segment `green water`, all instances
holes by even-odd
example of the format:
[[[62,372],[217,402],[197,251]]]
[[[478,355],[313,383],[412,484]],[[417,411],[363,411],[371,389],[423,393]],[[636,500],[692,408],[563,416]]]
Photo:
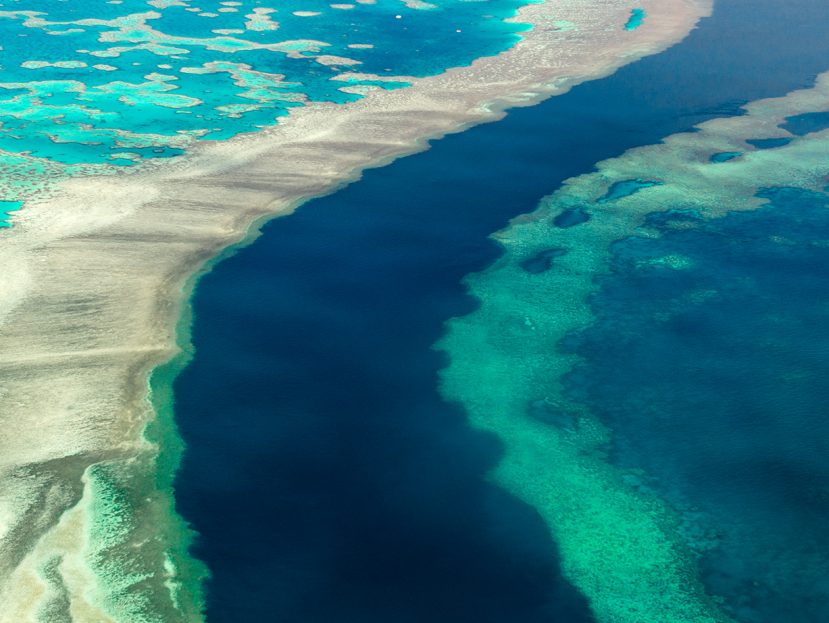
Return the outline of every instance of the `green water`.
[[[699,132],[672,136],[663,142],[599,164],[597,173],[569,180],[560,191],[542,201],[537,211],[516,221],[495,236],[505,253],[491,268],[466,280],[472,294],[481,301],[478,311],[452,321],[440,345],[452,361],[443,374],[444,395],[463,404],[474,426],[498,435],[506,452],[491,477],[538,510],[561,548],[565,574],[585,593],[600,623],[730,622],[737,610],[722,601],[740,596],[712,594],[700,571],[701,557],[715,541],[693,517],[645,482],[661,475],[642,472],[636,465],[618,466],[612,458],[614,431],[588,402],[574,398],[566,379],[583,362],[581,351],[561,347],[568,335],[594,323],[593,299],[598,278],[608,274],[617,240],[659,237],[660,230],[648,225],[650,216],[662,213],[661,231],[680,231],[692,225],[692,218],[715,219],[735,210],[754,210],[768,201],[757,194],[762,187],[796,185],[817,190],[824,187],[829,140],[811,133],[775,149],[756,149],[722,167],[712,155],[740,150],[756,128],[784,121],[779,108],[760,103],[750,106],[748,116],[704,124]],[[694,259],[677,250],[640,258],[641,269],[662,270],[665,275],[680,275],[694,266]],[[824,109],[827,81],[815,90],[793,93],[786,102],[789,109]],[[702,304],[715,293],[705,289],[692,290],[675,306]],[[625,324],[611,325],[611,336],[624,330]],[[601,362],[601,346],[591,355]],[[627,303],[637,310],[635,297]]]

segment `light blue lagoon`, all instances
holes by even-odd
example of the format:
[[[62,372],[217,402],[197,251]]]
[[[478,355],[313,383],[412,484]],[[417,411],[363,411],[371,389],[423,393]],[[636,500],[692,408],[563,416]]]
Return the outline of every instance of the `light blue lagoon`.
[[[475,2],[453,0],[436,4],[381,0],[375,3],[333,4],[319,0],[268,3],[261,0],[191,2],[187,0],[128,0],[93,4],[55,0],[0,3],[0,65],[4,69],[0,90],[0,172],[0,200],[21,201],[46,188],[51,180],[73,175],[111,173],[146,160],[177,156],[200,139],[220,140],[271,126],[295,107],[311,102],[345,103],[361,98],[368,90],[406,87],[410,78],[432,75],[511,47],[528,25],[506,22],[525,2],[518,0]]]
[[[646,11],[640,7],[632,9],[630,17],[628,21],[624,26],[625,30],[631,31],[635,30],[640,27],[643,23],[645,19],[646,15]]]

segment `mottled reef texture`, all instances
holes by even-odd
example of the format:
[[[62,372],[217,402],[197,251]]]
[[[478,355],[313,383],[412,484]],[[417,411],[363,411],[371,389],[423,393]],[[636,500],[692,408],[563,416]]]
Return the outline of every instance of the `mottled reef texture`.
[[[331,192],[359,176],[360,171],[426,148],[426,140],[499,118],[510,106],[529,105],[584,80],[598,78],[639,57],[657,52],[682,38],[710,8],[708,0],[646,0],[647,21],[633,33],[621,28],[631,14],[629,2],[571,0],[527,6],[516,19],[536,25],[512,50],[433,77],[413,80],[412,88],[370,94],[352,105],[312,105],[297,110],[274,129],[222,143],[206,143],[188,156],[133,175],[69,180],[55,198],[28,205],[14,216],[14,227],[3,233],[0,254],[4,275],[0,293],[0,597],[2,622],[70,620],[80,622],[196,621],[201,619],[200,567],[186,556],[187,533],[173,512],[167,465],[160,465],[158,445],[144,435],[146,426],[157,418],[147,392],[150,371],[179,353],[176,328],[196,275],[223,249],[250,239],[257,223],[292,210],[308,198]]]
[[[642,239],[657,235],[647,227],[647,215],[673,216],[673,228],[688,227],[682,215],[711,220],[735,211],[752,211],[769,203],[763,188],[795,187],[819,194],[829,181],[829,133],[819,121],[827,106],[829,75],[821,75],[814,88],[748,104],[745,115],[716,119],[697,126],[697,131],[670,136],[659,144],[630,150],[620,157],[599,163],[596,172],[571,179],[530,214],[518,217],[495,237],[505,252],[490,268],[467,279],[467,286],[482,305],[470,315],[452,320],[440,345],[452,361],[442,374],[445,397],[462,403],[474,427],[496,434],[503,444],[504,454],[493,474],[494,481],[538,510],[557,540],[565,575],[584,592],[598,620],[604,623],[723,623],[732,620],[720,597],[708,594],[699,574],[700,545],[689,538],[676,509],[643,484],[643,473],[618,468],[607,456],[614,434],[596,413],[565,390],[567,375],[582,361],[579,355],[562,347],[564,338],[592,323],[591,297],[597,289],[598,278],[611,272],[613,242],[638,236]],[[670,254],[653,261],[678,272],[688,267],[689,258]],[[755,137],[791,139],[784,147],[760,150],[749,143]],[[789,116],[795,121],[811,120],[815,131],[794,136],[785,129]],[[692,296],[696,303],[717,293],[698,289]],[[809,568],[825,569],[825,554],[815,548],[814,556],[822,562]],[[799,573],[808,578],[823,577],[803,565]],[[726,162],[711,158],[718,153],[739,154]],[[539,263],[545,253],[555,261]]]

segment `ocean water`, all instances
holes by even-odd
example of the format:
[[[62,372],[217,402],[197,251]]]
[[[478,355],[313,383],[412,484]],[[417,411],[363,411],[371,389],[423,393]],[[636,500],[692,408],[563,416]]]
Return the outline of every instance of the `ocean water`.
[[[408,84],[406,77],[434,75],[450,67],[467,65],[477,57],[495,54],[513,45],[528,25],[504,22],[524,3],[520,0],[451,1],[438,4],[394,0],[333,4],[319,0],[285,1],[269,4],[260,0],[195,2],[190,0],[123,0],[119,2],[88,2],[57,0],[0,2],[0,64],[4,71],[0,84],[0,201],[22,201],[46,193],[61,177],[90,174],[115,174],[148,160],[175,157],[201,139],[220,140],[273,125],[292,108],[311,102],[344,103],[358,99],[368,90],[402,88]]]
[[[513,111],[502,121],[435,142],[431,150],[367,173],[360,182],[265,226],[261,239],[218,265],[201,280],[193,298],[195,357],[175,385],[177,421],[187,448],[176,485],[179,510],[200,534],[193,552],[211,568],[207,607],[208,621],[501,621],[576,622],[595,618],[567,560],[570,544],[552,535],[545,517],[499,469],[511,455],[503,436],[472,427],[468,409],[439,391],[440,374],[451,359],[435,347],[450,317],[473,318],[479,304],[460,281],[497,259],[502,251],[487,237],[516,215],[529,212],[567,177],[591,171],[595,163],[635,146],[652,143],[709,118],[742,114],[741,103],[809,86],[815,74],[828,69],[829,41],[825,35],[829,4],[809,0],[792,7],[768,0],[720,2],[713,16],[679,46],[533,108]],[[772,493],[760,504],[747,488],[733,503],[754,504],[749,510],[719,507],[716,500],[752,480],[748,473],[717,486],[694,472],[697,444],[687,439],[675,455],[673,430],[656,435],[644,414],[635,414],[616,447],[599,448],[597,454],[648,473],[665,469],[661,488],[642,475],[640,485],[661,500],[682,494],[694,527],[706,526],[711,509],[746,518],[722,525],[750,537],[763,508],[786,528],[767,538],[779,553],[802,525],[817,534],[820,498],[782,507]],[[820,251],[820,196],[802,191],[769,191],[775,198],[769,209],[713,221],[693,232],[678,228],[643,250],[626,241],[613,248],[621,267],[629,255],[666,257],[668,267],[727,265],[737,256],[760,258],[769,241],[737,236],[729,249],[711,249],[713,242],[741,228],[778,234]],[[781,581],[789,572],[772,573],[763,543],[742,537],[727,549],[701,546],[701,591],[728,597],[723,616],[739,621],[820,620],[815,586]],[[708,329],[709,341],[729,328],[741,328],[734,340],[746,349],[737,362],[719,352],[720,365],[736,369],[751,357],[752,341],[780,316],[779,332],[798,322],[793,316],[820,290],[819,255],[796,258],[763,283],[746,283],[764,271],[747,260],[733,269],[744,288]],[[633,382],[644,382],[656,396],[671,389],[646,376],[645,363],[614,378],[627,348],[612,331],[612,320],[639,298],[631,274],[610,275],[594,301],[597,324],[570,346],[586,363],[567,380],[571,392],[584,394],[582,406],[600,412]],[[605,204],[610,206],[663,189],[648,172],[624,178]],[[548,247],[527,258],[520,272],[543,279],[571,255]],[[644,362],[678,365],[666,332],[653,331],[641,345]],[[542,402],[529,406],[531,416],[559,429],[577,426],[579,415]],[[550,219],[561,232],[574,232],[596,217],[573,205]],[[725,382],[707,397],[718,409],[698,412],[682,426],[700,431],[734,403],[717,401]],[[740,603],[742,581],[772,581],[781,589],[754,603]],[[630,332],[652,331],[648,324],[667,294],[634,311]],[[746,315],[757,292],[763,292],[765,320],[748,323],[722,316],[724,312]],[[809,285],[809,291],[784,304],[785,271],[802,269],[811,266],[792,284]],[[822,368],[818,364],[802,379],[795,373],[788,399],[815,386]],[[499,386],[474,373],[466,384],[470,394],[483,395]],[[750,443],[767,444],[775,432],[759,422]],[[659,604],[661,587],[629,596]],[[750,360],[743,387],[757,374],[774,374]],[[799,525],[784,523],[792,509],[806,513]],[[785,434],[796,454],[797,425],[794,421]],[[799,216],[778,232],[790,204]],[[727,452],[734,435],[720,434],[719,453]],[[662,454],[644,463],[642,443]],[[814,435],[817,414],[800,422]],[[603,336],[615,356],[604,360]],[[672,381],[690,392],[692,379]],[[598,578],[615,568],[593,567]],[[614,432],[618,420],[602,419]],[[783,480],[770,487],[783,492]]]
[[[643,470],[640,486],[656,490],[683,512],[692,543],[703,550],[701,574],[711,593],[727,598],[727,609],[737,622],[755,623],[796,619],[816,623],[829,619],[829,583],[824,576],[829,550],[825,527],[829,506],[829,471],[825,459],[829,441],[825,423],[829,361],[829,277],[825,269],[829,251],[829,195],[796,188],[768,188],[758,193],[770,203],[761,209],[706,220],[692,214],[654,213],[646,224],[659,236],[626,238],[613,246],[610,274],[600,278],[591,303],[595,320],[590,326],[565,338],[564,350],[578,354],[583,361],[566,379],[569,395],[590,407],[613,432],[613,463]]]

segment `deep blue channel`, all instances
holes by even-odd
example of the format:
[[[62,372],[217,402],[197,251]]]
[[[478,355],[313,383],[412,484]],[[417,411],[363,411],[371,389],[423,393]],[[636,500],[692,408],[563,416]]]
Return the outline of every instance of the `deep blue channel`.
[[[442,401],[436,387],[442,356],[431,349],[448,317],[468,313],[476,305],[460,285],[463,275],[483,269],[499,252],[487,236],[517,214],[528,212],[567,177],[589,171],[595,162],[687,128],[712,116],[738,114],[741,103],[810,85],[815,74],[829,68],[829,4],[823,0],[720,0],[714,15],[679,46],[532,108],[514,110],[503,120],[437,141],[429,151],[368,172],[361,181],[267,225],[257,242],[219,265],[200,282],[194,297],[196,358],[175,383],[177,422],[187,447],[176,488],[179,511],[202,534],[193,552],[210,566],[208,618],[211,623],[332,623],[447,623],[578,622],[592,620],[582,597],[561,577],[555,544],[533,510],[486,481],[486,473],[500,458],[498,440],[470,429],[460,408]]]

